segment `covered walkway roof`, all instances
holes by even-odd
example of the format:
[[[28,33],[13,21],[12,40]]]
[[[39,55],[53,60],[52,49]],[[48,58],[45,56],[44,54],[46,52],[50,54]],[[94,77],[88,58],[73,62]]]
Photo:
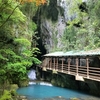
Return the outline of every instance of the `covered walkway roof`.
[[[58,57],[71,56],[100,56],[100,48],[97,48],[99,49],[85,51],[72,51],[64,52],[60,51],[46,54],[43,56],[50,57]]]

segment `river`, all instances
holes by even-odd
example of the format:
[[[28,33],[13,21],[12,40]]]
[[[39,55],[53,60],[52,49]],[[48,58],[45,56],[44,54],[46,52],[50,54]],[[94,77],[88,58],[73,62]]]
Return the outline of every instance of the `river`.
[[[88,94],[87,94],[77,91],[72,90],[59,87],[53,86],[50,84],[42,82],[38,83],[31,83],[33,84],[29,83],[31,84],[27,87],[23,87],[18,89],[17,92],[19,95],[24,95],[28,98],[30,99],[28,100],[100,100],[100,98],[95,97]]]

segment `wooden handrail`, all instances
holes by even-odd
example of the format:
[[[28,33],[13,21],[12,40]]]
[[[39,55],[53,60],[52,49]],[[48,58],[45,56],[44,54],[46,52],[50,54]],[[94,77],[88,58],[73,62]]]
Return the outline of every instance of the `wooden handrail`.
[[[71,63],[71,59],[69,57],[68,59],[68,64],[64,63],[63,59],[61,63],[58,62],[59,59],[57,58],[52,58],[54,59],[50,58],[46,58],[48,59],[44,60],[42,65],[44,65],[42,66],[49,70],[54,70],[54,69],[59,72],[68,74],[76,76],[76,75],[83,76],[81,77],[95,80],[97,79],[97,82],[99,80],[100,82],[100,68],[98,67],[89,66],[89,61],[88,60],[90,59],[86,58],[86,66],[79,66],[78,59],[77,57],[76,60],[76,65],[72,65]]]

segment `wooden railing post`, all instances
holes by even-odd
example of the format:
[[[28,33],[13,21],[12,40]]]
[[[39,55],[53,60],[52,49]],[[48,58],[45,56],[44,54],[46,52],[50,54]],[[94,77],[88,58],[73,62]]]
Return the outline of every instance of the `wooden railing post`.
[[[89,60],[90,59],[86,58],[86,62],[87,70],[87,78],[89,78]]]
[[[64,60],[62,57],[62,71],[63,73],[63,68]]]
[[[51,62],[51,58],[49,58],[49,70],[50,68],[51,64],[50,66]]]
[[[50,60],[50,70],[52,67],[52,57]]]
[[[72,59],[68,58],[68,74],[70,74],[70,64],[71,60]]]
[[[46,58],[45,67],[46,69],[48,64],[47,62],[48,58]]]
[[[48,58],[47,64],[48,62],[47,67],[48,69],[49,67],[49,62],[50,58],[48,56],[47,60]]]
[[[56,69],[58,72],[58,57],[57,59]]]
[[[76,75],[78,75],[78,58],[76,58]]]
[[[53,58],[54,62],[53,70],[54,68],[55,70],[55,58]]]

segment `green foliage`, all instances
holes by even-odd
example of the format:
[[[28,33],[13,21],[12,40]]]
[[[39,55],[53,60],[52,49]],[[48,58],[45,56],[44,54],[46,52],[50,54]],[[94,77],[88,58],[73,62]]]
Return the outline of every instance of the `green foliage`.
[[[4,90],[4,92],[0,99],[1,100],[16,100],[14,99],[18,100],[16,99],[17,95],[16,90],[18,87],[18,85],[16,89],[16,85],[12,85],[12,86],[11,90]]]
[[[41,53],[39,49],[35,47],[36,48],[32,48],[33,56],[36,57],[36,55]]]
[[[12,99],[11,95],[9,91],[5,90],[4,93],[0,99],[1,100],[12,100]]]
[[[19,39],[15,39],[14,42],[21,45],[22,47],[22,45],[25,46],[29,46],[30,47],[31,45],[30,41],[25,38],[17,38]]]
[[[28,12],[29,11],[28,9],[25,13],[25,9],[26,5],[31,8],[31,10],[35,7],[34,4],[29,4],[23,5],[23,7],[15,0],[0,0],[0,85],[1,83],[3,88],[2,91],[3,91],[8,81],[10,84],[15,83],[19,85],[20,85],[20,80],[21,82],[27,79],[27,74],[28,70],[27,69],[32,66],[33,62],[35,62],[35,64],[39,64],[41,63],[36,57],[36,56],[39,52],[39,49],[34,47],[30,47],[32,46],[32,37],[36,37],[34,31],[35,31],[37,27],[35,23],[33,22],[32,24],[32,20],[31,17],[36,14],[35,13],[35,12],[37,8],[36,7],[33,13],[34,13],[32,16],[32,13]],[[5,94],[5,99],[3,95],[2,100],[11,100],[11,96],[6,93]],[[23,8],[24,10],[23,12],[21,11],[19,7]],[[30,15],[27,14],[30,13]],[[23,13],[24,12],[24,15]],[[34,40],[35,42],[35,39]]]
[[[15,92],[13,91],[18,89],[18,85],[16,84],[12,84],[10,85],[11,93],[12,91]]]
[[[0,27],[8,21],[11,22],[15,23],[14,22],[18,23],[19,22],[25,22],[26,16],[25,18],[25,14],[24,16],[23,13],[19,10],[18,6],[19,4],[14,0],[6,0],[4,1],[0,0],[1,1],[0,12],[1,17],[0,20]]]
[[[37,28],[36,24],[34,22],[30,22],[29,25],[29,30],[32,31],[34,30],[34,32]],[[34,33],[33,35],[35,35]]]
[[[66,28],[64,34],[62,38],[62,43],[64,46],[63,45],[63,50],[65,51],[68,50],[66,51],[74,49],[75,44],[76,40],[76,31],[74,27],[75,26],[70,26]],[[67,45],[64,45],[65,44]]]
[[[86,49],[84,50],[90,49],[94,49],[100,47],[100,20],[99,21],[100,17],[99,11],[100,9],[100,1],[97,0],[95,1],[88,0],[86,3],[86,5],[84,6],[86,10],[85,12],[83,8],[80,8],[80,4],[81,6],[84,2],[81,1],[83,0],[73,0],[73,3],[71,5],[74,7],[70,9],[70,14],[74,16],[74,18],[70,21],[67,22],[67,26],[68,25],[64,33],[64,36],[62,38],[62,44],[64,45],[62,49],[66,51],[67,50],[71,50],[76,49],[81,50]]]
[[[28,2],[24,4],[20,7],[22,11],[27,17],[32,19],[32,18],[35,14],[37,10],[37,8],[38,8],[34,2],[32,2],[30,3]]]
[[[41,64],[41,61],[34,57],[33,58],[33,63],[37,65]]]
[[[50,19],[50,17],[52,21],[56,21],[58,18],[58,9],[57,11],[56,7],[49,6],[47,10],[47,18]]]
[[[15,89],[12,89],[10,92],[11,96],[14,97],[14,95],[16,99],[17,94]]]
[[[57,5],[57,0],[53,1],[55,0],[50,0],[49,5],[45,5],[47,6],[43,5],[45,6],[41,7],[41,10],[43,14],[41,15],[45,14],[43,15],[47,17],[45,18],[51,19],[53,21],[57,21],[58,20],[58,16],[60,13],[63,17],[64,13],[64,9],[58,6]]]

